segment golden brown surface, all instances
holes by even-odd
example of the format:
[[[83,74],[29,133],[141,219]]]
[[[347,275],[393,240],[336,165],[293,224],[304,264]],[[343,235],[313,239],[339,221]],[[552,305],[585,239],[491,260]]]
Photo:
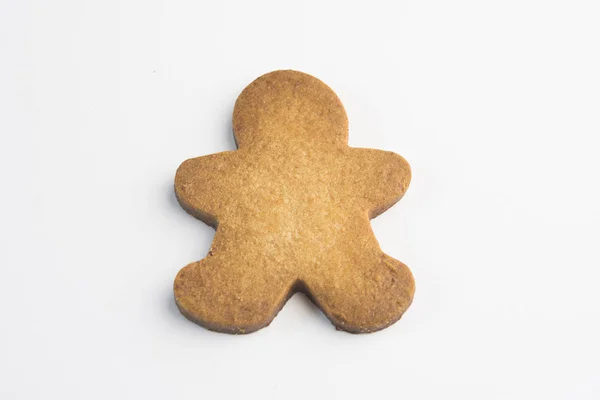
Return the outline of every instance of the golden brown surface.
[[[177,305],[187,318],[211,330],[234,333],[249,333],[268,325],[295,291],[304,291],[337,328],[352,332],[370,332],[385,328],[398,320],[411,303],[415,291],[412,273],[405,265],[383,253],[371,229],[369,220],[383,212],[402,197],[410,182],[410,167],[403,158],[391,152],[347,147],[348,123],[343,105],[331,89],[314,77],[296,71],[275,71],[260,77],[243,90],[234,107],[233,126],[238,150],[186,160],[178,169],[175,180],[175,191],[180,204],[189,213],[217,229],[208,257],[183,268],[176,277],[174,288]]]

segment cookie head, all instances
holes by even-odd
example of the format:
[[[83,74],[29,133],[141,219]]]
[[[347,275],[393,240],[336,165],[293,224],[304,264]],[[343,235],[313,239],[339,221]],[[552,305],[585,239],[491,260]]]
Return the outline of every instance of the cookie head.
[[[255,147],[275,142],[288,146],[300,146],[308,142],[317,142],[322,146],[346,146],[348,142],[348,120],[343,105],[332,89],[316,78],[297,71],[286,70],[268,73],[258,78],[245,88],[236,101],[233,117],[233,129],[238,148]]]

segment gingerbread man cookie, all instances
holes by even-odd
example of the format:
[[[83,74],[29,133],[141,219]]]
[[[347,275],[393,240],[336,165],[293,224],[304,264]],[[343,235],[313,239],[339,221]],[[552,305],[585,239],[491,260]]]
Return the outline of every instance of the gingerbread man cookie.
[[[405,265],[383,253],[372,231],[369,220],[384,212],[401,198],[408,187],[411,175],[408,163],[394,152],[348,147],[348,122],[344,107],[334,92],[321,81],[309,75],[294,71],[275,71],[260,77],[243,90],[236,102],[233,115],[233,129],[238,150],[219,153],[187,160],[177,170],[175,181],[176,197],[187,212],[216,229],[215,237],[207,257],[184,267],[175,278],[174,288],[176,303],[185,317],[211,330],[232,333],[250,333],[268,325],[291,296],[298,291],[306,293],[338,329],[353,332],[374,332],[395,323],[411,304],[415,288],[411,272]]]

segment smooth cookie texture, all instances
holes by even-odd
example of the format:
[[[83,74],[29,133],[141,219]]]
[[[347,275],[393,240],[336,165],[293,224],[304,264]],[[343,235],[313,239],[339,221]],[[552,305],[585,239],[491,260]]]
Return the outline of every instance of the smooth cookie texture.
[[[238,150],[209,155],[184,161],[176,172],[175,191],[180,204],[187,212],[217,229],[215,238],[207,257],[184,267],[175,278],[174,288],[176,303],[185,317],[211,330],[232,333],[250,333],[268,325],[291,296],[298,291],[305,292],[338,329],[353,332],[374,332],[395,323],[411,304],[415,289],[412,273],[404,264],[383,253],[372,231],[369,220],[384,212],[402,197],[410,182],[410,167],[402,157],[392,152],[348,147],[348,122],[344,107],[334,92],[321,81],[307,74],[288,70],[271,72],[258,78],[243,90],[236,102],[233,115],[233,128]]]

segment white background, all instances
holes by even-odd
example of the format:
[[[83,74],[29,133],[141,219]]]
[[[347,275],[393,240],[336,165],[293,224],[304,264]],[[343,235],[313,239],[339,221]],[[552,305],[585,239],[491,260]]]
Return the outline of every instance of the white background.
[[[600,5],[597,0],[411,1],[148,1],[34,1],[0,0],[0,398],[5,399],[484,399],[600,399],[600,156]],[[236,95],[256,77],[272,70],[290,68],[316,75],[338,92],[350,117],[350,145],[396,151],[412,163],[413,183],[403,200],[372,223],[383,250],[410,266],[418,283],[414,304],[399,323],[374,335],[338,333],[304,296],[294,296],[269,328],[241,337],[211,333],[183,319],[172,299],[172,281],[180,268],[206,255],[214,232],[179,209],[172,191],[174,171],[184,159],[234,148],[230,118]]]

